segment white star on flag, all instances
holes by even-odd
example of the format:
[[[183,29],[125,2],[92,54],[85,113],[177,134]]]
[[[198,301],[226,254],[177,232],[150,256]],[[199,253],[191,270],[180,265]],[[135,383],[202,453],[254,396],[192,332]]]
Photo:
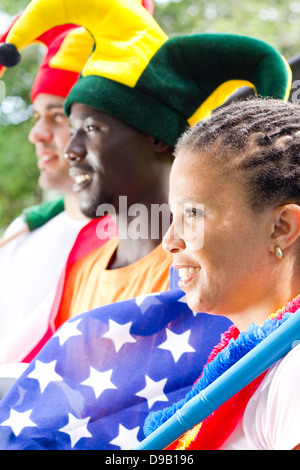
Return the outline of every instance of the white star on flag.
[[[78,441],[82,438],[86,438],[92,437],[92,434],[88,431],[87,426],[88,423],[90,419],[90,417],[84,418],[85,419],[80,419],[76,418],[73,414],[69,413],[68,412],[69,421],[67,425],[59,429],[60,432],[65,432],[63,433],[69,434],[71,441],[71,446],[74,447]]]
[[[158,295],[157,293],[152,293],[148,294],[140,295],[135,298],[135,302],[137,306],[139,306],[146,300],[151,297]]]
[[[137,341],[130,334],[129,332],[132,324],[132,322],[131,322],[124,324],[119,324],[112,320],[109,320],[109,329],[102,337],[113,341],[116,351],[116,353],[120,350],[125,343],[134,343]]]
[[[178,299],[178,302],[181,302],[186,304],[187,302],[187,298],[185,294],[184,296]],[[195,316],[197,315],[197,312],[192,311],[194,317]]]
[[[59,381],[63,381],[63,379],[60,375],[55,372],[56,361],[53,361],[49,363],[43,363],[39,361],[36,361],[34,370],[27,376],[30,378],[36,379],[39,383],[41,393],[43,393],[45,389],[50,382]]]
[[[121,424],[119,426],[119,432],[118,436],[111,441],[110,440],[110,444],[114,445],[119,446],[121,450],[129,450],[136,447],[139,443],[139,440],[137,439],[137,435],[139,431],[140,427],[137,427],[133,429],[128,429]]]
[[[18,436],[25,427],[36,427],[36,425],[30,418],[30,414],[32,413],[32,409],[29,410],[25,412],[17,412],[16,410],[12,409],[11,408],[10,416],[7,420],[1,423],[1,426],[10,426],[14,432],[15,436]]]
[[[65,326],[60,329],[54,336],[58,337],[60,346],[62,346],[66,341],[72,337],[78,336],[82,335],[82,332],[77,329],[77,326],[81,323],[81,319],[77,320],[76,320],[69,323]]]
[[[179,297],[178,302],[187,303],[187,299],[186,295],[187,294],[183,295],[184,296],[180,298]]]
[[[153,405],[154,403],[158,401],[168,401],[168,399],[164,393],[163,394],[163,390],[168,379],[166,378],[156,382],[146,375],[145,376],[146,382],[146,386],[135,395],[145,398],[147,400],[149,410]]]
[[[104,372],[100,372],[95,369],[92,367],[90,367],[90,375],[85,381],[80,384],[92,387],[95,393],[95,397],[97,398],[101,395],[104,390],[109,389],[114,389],[118,388],[111,382],[111,376],[113,372],[113,369]]]
[[[167,338],[165,342],[158,346],[158,348],[163,349],[169,350],[173,357],[176,363],[184,353],[189,352],[195,352],[195,349],[190,346],[188,342],[191,333],[191,329],[181,334],[177,334],[166,328]]]
[[[137,306],[138,306],[141,313],[143,314],[148,311],[149,307],[149,305],[153,306],[154,305],[159,305],[161,304],[161,300],[159,298],[159,294],[157,293],[149,293],[151,294],[141,295],[135,298],[135,302]]]

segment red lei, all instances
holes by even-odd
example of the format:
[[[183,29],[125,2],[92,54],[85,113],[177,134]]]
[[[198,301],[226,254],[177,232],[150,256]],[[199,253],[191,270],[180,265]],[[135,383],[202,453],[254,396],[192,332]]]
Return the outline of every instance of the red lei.
[[[258,377],[222,405],[199,425],[176,441],[167,449],[172,450],[216,450],[220,448],[234,431],[244,414],[248,402],[262,381],[267,372],[265,372]],[[221,341],[212,351],[207,362],[211,362],[228,344],[231,339],[236,340],[240,333],[236,326],[231,326],[227,332],[222,335]],[[292,300],[282,309],[269,317],[280,321],[288,311],[293,313],[300,308],[300,296]]]

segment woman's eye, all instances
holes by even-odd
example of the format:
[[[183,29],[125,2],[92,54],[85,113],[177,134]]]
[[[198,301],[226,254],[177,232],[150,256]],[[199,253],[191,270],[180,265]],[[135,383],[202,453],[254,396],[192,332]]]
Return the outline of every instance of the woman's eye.
[[[203,218],[204,213],[202,208],[194,207],[189,207],[191,208],[186,208],[184,211],[184,215],[185,219],[194,219]]]

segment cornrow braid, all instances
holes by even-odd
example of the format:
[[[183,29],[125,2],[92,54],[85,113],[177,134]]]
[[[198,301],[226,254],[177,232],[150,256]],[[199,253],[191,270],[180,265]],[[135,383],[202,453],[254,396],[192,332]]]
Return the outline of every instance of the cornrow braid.
[[[227,106],[216,110],[209,119],[201,121],[185,132],[178,142],[175,149],[175,158],[179,151],[188,150],[208,155],[212,164],[221,169],[227,171],[231,178],[237,178],[243,181],[247,191],[250,205],[256,210],[262,210],[268,205],[277,206],[291,202],[300,204],[300,106],[280,100],[255,98],[245,101],[233,102]]]

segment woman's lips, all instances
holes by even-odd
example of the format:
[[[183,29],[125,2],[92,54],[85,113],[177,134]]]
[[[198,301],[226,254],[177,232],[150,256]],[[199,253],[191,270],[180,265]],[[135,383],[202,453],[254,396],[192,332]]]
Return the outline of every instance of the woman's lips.
[[[187,267],[177,268],[180,279],[179,283],[178,281],[178,286],[181,288],[185,287],[189,282],[197,276],[200,271],[200,267],[195,267],[189,266],[191,267]]]

